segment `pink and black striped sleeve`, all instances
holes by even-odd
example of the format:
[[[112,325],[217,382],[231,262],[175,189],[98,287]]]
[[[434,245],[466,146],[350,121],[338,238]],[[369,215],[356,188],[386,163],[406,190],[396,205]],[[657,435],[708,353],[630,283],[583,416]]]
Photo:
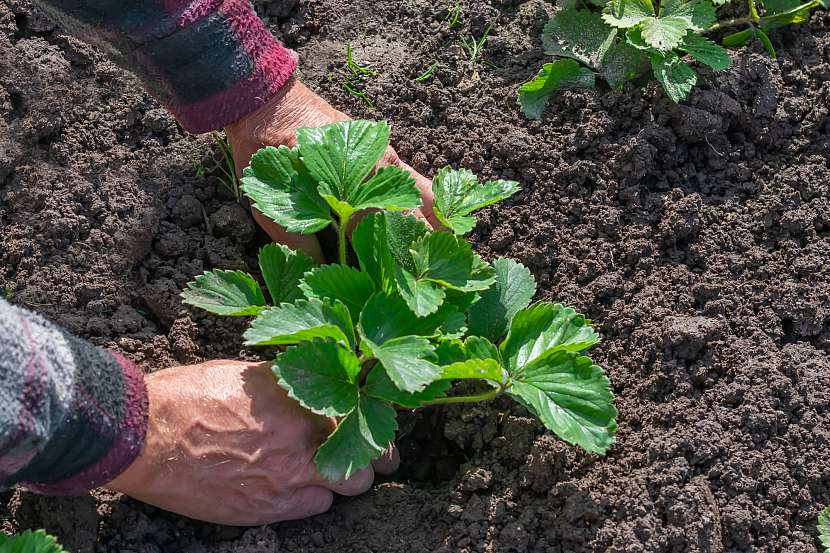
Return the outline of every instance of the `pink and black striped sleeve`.
[[[142,371],[122,356],[99,348],[67,333],[34,313],[11,305],[0,298],[0,489],[23,485],[37,492],[55,495],[79,494],[110,482],[128,467],[140,453],[144,443],[148,419],[148,399]]]
[[[201,133],[221,128],[256,110],[273,97],[289,80],[297,66],[297,55],[279,43],[254,12],[248,0],[36,0],[38,5],[70,32],[100,47],[118,63],[140,76],[148,89],[178,120],[188,132]]]

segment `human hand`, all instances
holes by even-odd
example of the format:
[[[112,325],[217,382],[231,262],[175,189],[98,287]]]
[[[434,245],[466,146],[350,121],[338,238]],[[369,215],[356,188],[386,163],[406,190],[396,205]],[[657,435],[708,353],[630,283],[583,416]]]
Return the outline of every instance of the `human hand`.
[[[226,128],[226,134],[233,150],[234,161],[240,177],[243,168],[248,166],[253,153],[265,145],[294,147],[296,140],[295,129],[305,127],[316,127],[352,118],[339,111],[296,79],[292,79],[277,96],[261,108]],[[284,244],[295,249],[303,249],[319,263],[325,260],[315,235],[301,235],[286,232],[284,228],[254,210],[253,216],[275,242]],[[414,214],[425,219],[434,227],[440,226],[432,210],[433,200],[430,180],[416,172],[399,158],[390,146],[381,161],[380,165],[394,165],[412,173],[421,192],[423,206]]]
[[[149,423],[143,451],[128,469],[107,486],[139,500],[191,518],[227,525],[252,526],[313,516],[329,509],[335,492],[344,495],[357,495],[367,491],[373,482],[374,472],[389,473],[396,469],[399,461],[395,449],[368,467],[345,481],[330,483],[317,473],[313,460],[317,448],[335,427],[335,420],[309,413],[277,385],[268,365],[234,361],[213,361],[202,364],[172,368],[149,375],[146,379],[150,406]]]

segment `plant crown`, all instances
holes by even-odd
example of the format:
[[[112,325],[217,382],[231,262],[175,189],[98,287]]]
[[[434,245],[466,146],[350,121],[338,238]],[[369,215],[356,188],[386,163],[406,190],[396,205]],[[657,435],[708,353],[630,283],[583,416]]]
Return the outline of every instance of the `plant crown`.
[[[729,68],[732,60],[725,48],[743,46],[754,38],[760,41],[772,57],[776,55],[768,33],[775,28],[806,21],[814,8],[830,6],[830,0],[763,0],[760,8],[756,0],[748,0],[748,16],[735,19],[719,19],[718,9],[731,0],[586,0],[585,8],[577,8],[577,0],[566,0],[565,5],[544,27],[542,38],[545,52],[556,57],[555,61],[545,64],[536,77],[519,88],[518,100],[526,117],[540,119],[550,96],[557,90],[571,88],[593,88],[599,78],[612,88],[621,89],[628,83],[652,77],[660,83],[669,98],[676,102],[685,100],[697,82],[697,74],[688,61],[690,59],[719,71]],[[740,31],[723,36],[720,45],[704,35],[732,27],[745,27]]]
[[[421,206],[420,193],[411,174],[396,167],[375,168],[388,146],[390,129],[386,122],[350,121],[297,132],[297,147],[267,147],[256,152],[242,178],[242,189],[260,212],[293,232],[313,233],[332,225],[339,237],[338,263],[315,266],[309,256],[276,243],[264,246],[258,258],[267,294],[252,276],[239,271],[215,270],[199,275],[182,294],[185,302],[219,315],[255,316],[244,336],[247,346],[285,346],[273,361],[273,372],[288,394],[313,413],[338,418],[340,423],[314,456],[318,471],[330,480],[340,480],[371,464],[396,437],[396,408],[412,409],[439,404],[484,401],[505,394],[518,401],[561,438],[594,453],[603,453],[614,443],[617,413],[606,374],[583,353],[600,340],[586,317],[563,305],[540,302],[531,304],[537,286],[528,268],[504,257],[489,263],[475,254],[463,235],[474,228],[473,211],[508,197],[520,190],[516,181],[496,180],[482,183],[469,171],[444,168],[433,178],[434,211],[446,230],[431,231],[423,222],[402,212]],[[467,396],[451,394],[453,381],[480,380],[483,392]],[[370,208],[376,211],[363,217],[350,235],[357,266],[349,265],[346,230],[357,213]]]
[[[68,553],[57,542],[55,538],[41,529],[36,531],[28,530],[18,534],[10,535],[0,534],[0,553]]]

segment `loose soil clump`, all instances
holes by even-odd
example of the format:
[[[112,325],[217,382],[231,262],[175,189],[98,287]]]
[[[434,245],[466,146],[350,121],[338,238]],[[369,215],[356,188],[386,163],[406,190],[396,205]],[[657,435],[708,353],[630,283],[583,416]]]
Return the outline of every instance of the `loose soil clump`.
[[[775,32],[779,60],[772,60],[755,46],[733,53],[733,68],[722,74],[705,73],[687,105],[674,105],[654,86],[632,91],[566,91],[554,97],[542,123],[525,120],[516,105],[515,90],[545,62],[538,36],[553,7],[544,1],[464,1],[461,25],[448,30],[446,5],[423,0],[391,1],[299,0],[257,6],[278,36],[300,52],[302,77],[322,95],[354,116],[390,120],[397,153],[426,175],[447,164],[522,182],[523,193],[484,212],[472,237],[480,254],[510,256],[530,267],[540,284],[539,298],[573,305],[595,321],[604,339],[594,355],[609,373],[620,410],[618,443],[604,459],[557,441],[510,401],[429,411],[402,420],[403,469],[362,497],[338,500],[331,512],[314,519],[246,530],[196,523],[111,494],[60,500],[9,491],[1,511],[5,529],[45,525],[73,552],[510,552],[624,552],[815,551],[815,518],[830,499],[830,111],[830,13],[820,10],[804,26]],[[242,321],[228,321],[183,308],[178,296],[186,282],[209,267],[256,270],[255,253],[265,238],[211,169],[215,148],[207,137],[186,137],[136,80],[41,15],[27,0],[0,0],[0,293],[100,345],[117,348],[149,371],[208,358],[254,356],[241,346]],[[355,59],[380,73],[360,84],[376,108],[346,94],[341,84],[346,42],[352,43]],[[459,43],[460,34],[480,36],[490,22],[494,27],[484,49],[485,65],[471,65]],[[431,80],[415,81],[434,61],[439,65]]]

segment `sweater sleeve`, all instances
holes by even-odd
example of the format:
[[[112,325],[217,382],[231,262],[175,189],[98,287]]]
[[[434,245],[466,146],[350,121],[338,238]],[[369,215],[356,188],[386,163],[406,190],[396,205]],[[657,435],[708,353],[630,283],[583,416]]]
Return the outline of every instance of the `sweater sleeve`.
[[[219,129],[256,110],[274,96],[290,78],[297,66],[297,55],[279,43],[256,15],[248,0],[35,0],[38,5],[70,32],[99,46],[115,61],[138,75],[148,89],[179,121],[187,131],[198,133]]]
[[[0,488],[22,485],[41,493],[60,495],[79,494],[111,481],[128,467],[141,451],[147,427],[148,401],[142,371],[122,356],[96,347],[67,333],[38,315],[13,306],[0,298]]]

